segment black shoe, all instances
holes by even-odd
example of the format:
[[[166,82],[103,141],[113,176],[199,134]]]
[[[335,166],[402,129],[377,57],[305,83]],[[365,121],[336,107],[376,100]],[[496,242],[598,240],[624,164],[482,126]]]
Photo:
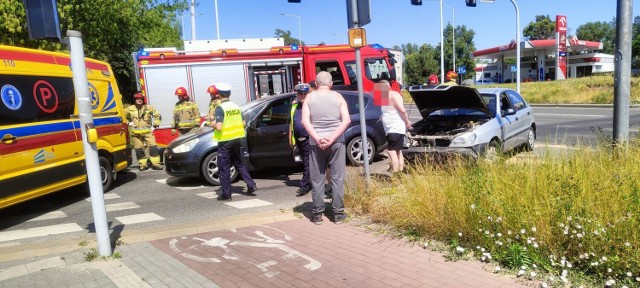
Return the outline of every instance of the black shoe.
[[[303,196],[307,194],[312,190],[308,189],[303,189],[301,188],[296,191],[298,192],[296,192],[298,197]]]
[[[152,169],[155,170],[163,170],[163,167],[158,165],[159,166],[152,166]]]
[[[323,222],[322,214],[320,213],[316,214],[315,214],[310,218],[311,222],[317,225],[321,225]]]
[[[139,169],[140,172],[148,170],[149,168],[145,166],[143,167],[144,166],[140,166]]]
[[[334,217],[334,223],[337,224],[342,224],[345,219],[346,219],[348,215],[346,213],[343,213],[339,214],[335,214]]]
[[[232,199],[232,197],[231,196],[227,197],[223,196],[224,195],[219,195],[217,198],[218,201],[231,201]]]
[[[247,194],[252,195],[250,194],[254,194],[258,189],[257,186],[252,186],[254,187],[247,187]]]

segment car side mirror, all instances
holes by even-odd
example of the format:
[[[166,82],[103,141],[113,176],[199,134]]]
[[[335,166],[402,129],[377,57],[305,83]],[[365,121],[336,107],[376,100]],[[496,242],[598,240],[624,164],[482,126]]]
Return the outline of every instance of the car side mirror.
[[[512,115],[516,114],[516,111],[514,109],[510,108],[505,111],[505,115]]]

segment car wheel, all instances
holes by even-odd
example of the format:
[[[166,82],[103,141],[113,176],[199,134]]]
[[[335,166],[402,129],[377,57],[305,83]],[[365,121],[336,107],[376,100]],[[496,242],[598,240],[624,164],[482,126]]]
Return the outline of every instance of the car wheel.
[[[528,132],[527,139],[527,141],[524,146],[524,150],[528,152],[531,151],[533,151],[534,148],[536,135],[534,130],[532,129],[534,128],[530,128]]]
[[[219,186],[220,184],[219,172],[217,164],[217,158],[218,152],[213,152],[209,154],[204,160],[201,165],[201,174],[205,181],[212,185]],[[232,166],[230,170],[230,180],[234,181],[237,176],[237,170]]]
[[[363,149],[363,145],[361,136],[357,136],[349,141],[346,147],[347,158],[350,164],[356,166],[363,165],[364,153]],[[367,141],[368,147],[367,146],[369,164],[373,158],[373,154],[375,150],[375,145],[371,138],[367,137]]]
[[[487,147],[487,148],[484,155],[484,160],[491,163],[496,161],[498,159],[502,152],[501,151],[501,144],[496,140],[492,140]]]
[[[107,192],[111,187],[113,182],[115,179],[117,174],[114,172],[112,166],[107,158],[103,157],[99,157],[99,162],[101,179],[103,190],[103,192]]]

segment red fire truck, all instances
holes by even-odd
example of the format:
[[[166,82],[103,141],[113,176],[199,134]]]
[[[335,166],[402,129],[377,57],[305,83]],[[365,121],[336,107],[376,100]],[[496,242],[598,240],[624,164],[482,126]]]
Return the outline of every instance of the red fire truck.
[[[207,87],[218,82],[227,82],[233,86],[231,100],[239,105],[265,96],[291,92],[295,84],[314,80],[317,73],[325,70],[333,75],[333,89],[357,90],[355,51],[347,45],[325,45],[303,46],[292,45],[288,46],[276,46],[266,49],[256,50],[218,49],[204,52],[180,51],[173,49],[156,49],[144,50],[134,53],[139,88],[147,98],[147,102],[153,106],[162,114],[163,118],[160,128],[154,131],[159,146],[164,147],[175,138],[170,132],[174,104],[178,99],[173,94],[177,87],[186,87],[192,99],[198,104],[201,114],[206,115],[211,97],[206,93]],[[396,80],[393,55],[384,47],[374,44],[361,48],[363,79],[363,90],[373,92],[375,82],[384,79],[390,80],[392,89],[399,91],[400,87]]]

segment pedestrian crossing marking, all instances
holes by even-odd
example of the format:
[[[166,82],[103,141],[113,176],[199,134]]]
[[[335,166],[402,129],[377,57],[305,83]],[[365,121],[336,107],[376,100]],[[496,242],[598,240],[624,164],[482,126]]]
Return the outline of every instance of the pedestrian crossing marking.
[[[213,199],[217,197],[217,193],[215,192],[204,192],[206,193],[195,194],[198,196],[203,197],[207,199]]]
[[[104,200],[109,200],[121,198],[122,197],[117,194],[113,193],[107,193],[109,194],[104,194]],[[85,199],[86,201],[91,202],[91,197],[89,197]]]
[[[54,219],[64,218],[68,216],[63,212],[61,211],[51,211],[53,212],[46,213],[28,220],[25,222],[40,221]]]
[[[132,202],[121,202],[123,203],[110,204],[106,205],[106,212],[111,212],[116,211],[129,209],[140,208],[140,206]]]
[[[46,236],[74,232],[80,232],[84,230],[77,224],[75,223],[69,223],[65,224],[38,227],[11,231],[0,232],[0,242],[10,241],[36,237]]]
[[[170,182],[169,184],[166,178],[165,179],[161,179],[155,180],[157,182],[163,184],[168,184],[172,187],[183,191],[187,191],[201,189],[210,188],[210,187],[202,185],[194,186],[173,186],[179,183],[176,183],[181,181],[179,180],[185,180],[179,178],[178,181],[168,181]]]
[[[224,203],[225,204],[238,209],[244,209],[258,207],[271,205],[274,203],[258,199],[252,199],[250,200],[235,201]]]
[[[115,217],[116,220],[125,225],[155,221],[159,220],[163,220],[164,218],[154,213],[144,213],[142,214],[129,215],[127,216]]]

